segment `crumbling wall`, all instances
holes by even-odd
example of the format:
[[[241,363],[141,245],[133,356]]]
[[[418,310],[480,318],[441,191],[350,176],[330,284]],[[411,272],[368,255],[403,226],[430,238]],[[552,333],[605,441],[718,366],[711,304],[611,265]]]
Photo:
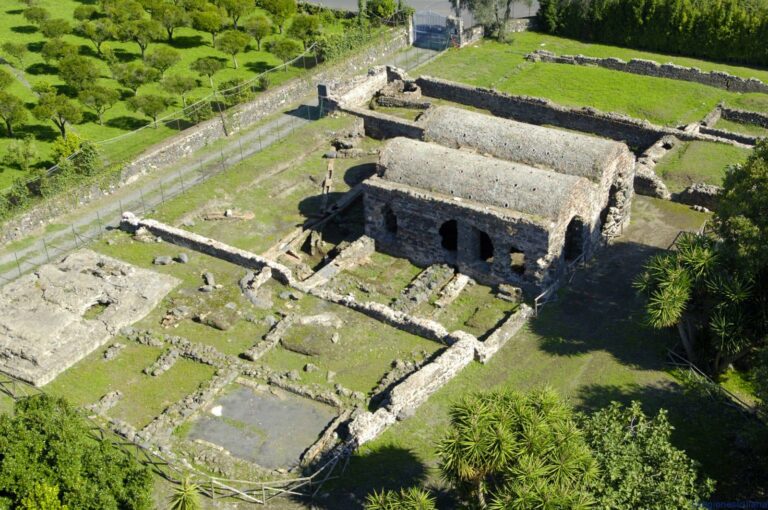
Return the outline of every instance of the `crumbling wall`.
[[[598,135],[627,143],[636,153],[641,152],[665,135],[673,135],[684,141],[702,140],[742,146],[736,142],[700,133],[659,126],[621,114],[602,112],[590,107],[578,108],[561,106],[549,100],[527,96],[511,95],[491,89],[476,87],[422,75],[416,81],[425,96],[446,100],[490,111],[494,115],[533,124],[554,126]]]
[[[741,110],[722,106],[720,109],[722,118],[731,121],[760,126],[768,129],[768,114],[757,112]]]
[[[699,132],[708,135],[714,136],[720,138],[733,140],[734,141],[746,145],[754,145],[758,142],[758,137],[710,127],[703,125],[699,126]]]
[[[706,72],[694,67],[684,67],[670,63],[660,64],[654,61],[639,59],[633,59],[628,62],[618,58],[598,58],[579,55],[564,55],[558,56],[554,53],[546,50],[537,50],[526,56],[527,59],[536,62],[544,62],[588,66],[595,66],[640,75],[700,83],[706,85],[734,92],[745,93],[768,93],[768,85],[756,78],[743,78],[720,71],[712,71]]]
[[[366,136],[378,139],[385,139],[397,137],[404,137],[416,139],[421,139],[423,135],[423,128],[415,123],[404,119],[370,110],[351,106],[340,106],[340,110],[363,119]]]
[[[550,238],[549,225],[523,216],[502,217],[486,208],[413,191],[390,183],[382,182],[375,186],[370,181],[365,186],[365,201],[366,234],[377,240],[377,249],[401,257],[407,258],[417,265],[425,266],[435,263],[455,264],[459,271],[482,283],[493,285],[504,282],[511,282],[519,286],[535,290],[556,276],[550,263],[560,254],[549,254]],[[473,250],[477,245],[477,232],[484,232],[490,236],[496,253],[491,264],[478,259]],[[448,221],[456,221],[456,250],[447,249],[443,244],[440,230]],[[526,259],[524,271],[520,274],[512,269],[509,255],[514,245],[515,250],[525,252]],[[391,210],[397,219],[397,232],[391,232],[384,221],[386,210]]]
[[[246,268],[260,271],[265,267],[270,267],[273,277],[282,283],[289,285],[293,283],[293,277],[291,272],[287,267],[255,254],[228,245],[203,236],[150,219],[140,219],[131,213],[127,212],[123,214],[121,227],[127,230],[134,231],[142,227],[165,241],[181,246],[186,247],[241,266]]]

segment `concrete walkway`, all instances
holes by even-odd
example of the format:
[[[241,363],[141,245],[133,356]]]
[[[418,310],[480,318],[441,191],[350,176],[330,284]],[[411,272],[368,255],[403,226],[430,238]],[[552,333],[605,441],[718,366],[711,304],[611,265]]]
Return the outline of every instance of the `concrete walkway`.
[[[97,238],[103,231],[118,227],[122,211],[131,211],[139,215],[145,214],[158,205],[200,183],[282,139],[288,137],[295,129],[318,119],[317,97],[307,97],[300,105],[280,114],[276,118],[250,129],[246,129],[227,139],[218,151],[203,150],[191,155],[175,167],[156,170],[153,174],[141,178],[137,184],[125,187],[106,197],[86,206],[66,219],[66,228],[36,237],[34,241],[14,251],[4,250],[0,255],[0,285],[13,280],[22,274],[78,248]],[[426,49],[410,47],[406,50],[383,58],[379,63],[393,65],[409,70],[419,66],[434,58],[439,53]]]

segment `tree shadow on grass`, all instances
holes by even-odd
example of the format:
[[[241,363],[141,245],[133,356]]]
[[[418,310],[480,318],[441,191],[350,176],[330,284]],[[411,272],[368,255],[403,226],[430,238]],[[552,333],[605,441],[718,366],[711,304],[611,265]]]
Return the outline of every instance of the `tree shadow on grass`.
[[[14,15],[18,15],[23,14],[24,10],[22,9],[11,9],[11,10],[4,11],[7,13],[5,14]]]
[[[108,120],[106,123],[107,126],[120,129],[127,131],[132,131],[148,125],[151,121],[134,117],[126,116],[120,116]]]
[[[58,74],[58,69],[56,66],[42,62],[38,62],[27,67],[26,70],[27,73],[33,75],[54,75]]]
[[[20,127],[15,130],[17,138],[21,138],[26,134],[32,135],[36,140],[44,142],[51,142],[57,139],[60,135],[59,131],[51,124],[27,124]]]
[[[267,71],[273,67],[266,62],[262,61],[256,61],[254,62],[248,62],[244,64],[244,68],[245,67],[252,72],[259,74]]]
[[[667,410],[669,419],[674,428],[671,439],[673,445],[686,451],[689,456],[701,464],[701,472],[718,482],[713,500],[736,500],[768,496],[768,429],[755,418],[744,414],[720,400],[716,400],[698,389],[669,380],[653,386],[621,386],[592,385],[581,387],[575,397],[580,403],[576,409],[586,412],[592,412],[606,406],[613,401],[628,403],[633,400],[638,400],[647,414],[654,415],[662,408]]]
[[[623,364],[642,369],[662,369],[665,358],[665,348],[674,345],[675,338],[671,331],[658,331],[646,326],[642,299],[632,286],[632,281],[641,270],[644,262],[660,250],[654,247],[632,242],[621,242],[604,248],[586,267],[578,269],[573,281],[560,290],[556,301],[546,305],[537,318],[531,321],[531,330],[542,337],[540,344],[543,351],[564,356],[574,356],[594,351],[607,351]]]
[[[351,457],[345,471],[336,479],[328,481],[313,498],[296,497],[295,500],[318,509],[339,510],[343,509],[358,510],[363,508],[365,497],[374,491],[391,490],[423,485],[427,478],[428,469],[414,452],[394,445],[387,445],[371,448],[364,447]]]
[[[137,53],[130,52],[122,48],[114,48],[114,55],[117,60],[121,63],[126,63],[134,61],[140,59],[140,55]]]
[[[34,33],[38,31],[37,27],[33,25],[27,25],[23,26],[17,26],[11,27],[11,31],[21,34],[30,34]]]
[[[207,45],[202,36],[198,35],[192,36],[174,36],[171,46],[177,49],[187,49]]]

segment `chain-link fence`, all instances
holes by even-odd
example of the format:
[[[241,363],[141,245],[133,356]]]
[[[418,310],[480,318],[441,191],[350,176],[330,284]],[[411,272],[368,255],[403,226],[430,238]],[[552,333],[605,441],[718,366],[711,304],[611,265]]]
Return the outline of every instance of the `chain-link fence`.
[[[157,207],[185,192],[194,186],[250,157],[291,134],[303,125],[321,118],[323,105],[319,104],[304,104],[292,110],[278,115],[255,128],[243,130],[236,135],[224,139],[221,144],[201,151],[178,162],[176,166],[161,170],[147,168],[146,173],[153,172],[153,178],[140,185],[122,187],[111,200],[102,200],[90,210],[81,203],[92,200],[95,193],[107,196],[114,191],[102,183],[95,185],[91,183],[75,187],[65,193],[41,202],[42,208],[49,215],[65,214],[80,207],[83,211],[75,222],[52,225],[47,233],[32,242],[0,253],[0,284],[9,282],[45,263],[51,262],[72,251],[100,238],[105,232],[118,227],[123,211],[130,211],[140,215],[149,214]],[[407,50],[383,57],[379,63],[410,69],[434,58],[438,53],[409,47]]]

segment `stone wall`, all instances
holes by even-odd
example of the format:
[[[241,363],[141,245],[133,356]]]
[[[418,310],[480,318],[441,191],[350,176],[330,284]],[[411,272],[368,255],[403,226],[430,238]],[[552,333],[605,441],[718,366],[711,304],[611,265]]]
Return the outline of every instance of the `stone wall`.
[[[407,31],[397,28],[392,37],[336,64],[322,67],[309,76],[295,79],[258,95],[254,100],[229,110],[224,113],[229,134],[250,126],[313,93],[318,85],[345,76],[358,74],[382,58],[409,45]],[[220,116],[185,130],[174,136],[149,148],[125,166],[111,191],[179,160],[225,136]],[[50,200],[3,224],[0,234],[0,242],[7,242],[22,237],[53,219],[73,211],[72,198],[70,194],[60,200]],[[77,205],[84,205],[107,194],[95,185],[89,190],[81,192]]]
[[[291,271],[283,265],[255,254],[228,245],[203,236],[150,219],[140,219],[131,213],[126,211],[123,216],[121,227],[130,231],[134,231],[142,227],[165,241],[203,253],[235,264],[246,268],[258,271],[268,266],[271,270],[273,277],[282,283],[290,285],[294,283]]]
[[[757,137],[710,127],[703,125],[698,128],[700,133],[713,136],[720,138],[729,139],[744,145],[755,145],[758,139]]]
[[[413,122],[389,115],[379,113],[372,110],[360,108],[352,106],[339,106],[340,110],[363,119],[366,136],[378,139],[384,139],[398,137],[403,137],[417,139],[422,139],[424,131],[422,127]]]
[[[742,110],[725,107],[721,107],[721,117],[726,120],[760,126],[768,129],[768,114]]]
[[[416,81],[425,96],[454,102],[490,111],[494,115],[533,124],[553,126],[590,133],[625,142],[639,154],[665,135],[673,135],[682,140],[689,141],[701,140],[743,146],[733,141],[709,135],[656,125],[621,114],[603,112],[589,107],[579,108],[562,106],[546,99],[506,94],[492,89],[486,89],[422,75]]]
[[[525,58],[535,62],[545,62],[587,66],[595,66],[613,70],[648,76],[694,82],[734,92],[745,93],[768,93],[768,84],[754,78],[742,78],[720,71],[705,72],[695,67],[684,67],[669,63],[661,64],[654,61],[639,59],[633,59],[627,62],[618,58],[598,58],[579,55],[563,55],[559,56],[546,50],[536,50]]]

